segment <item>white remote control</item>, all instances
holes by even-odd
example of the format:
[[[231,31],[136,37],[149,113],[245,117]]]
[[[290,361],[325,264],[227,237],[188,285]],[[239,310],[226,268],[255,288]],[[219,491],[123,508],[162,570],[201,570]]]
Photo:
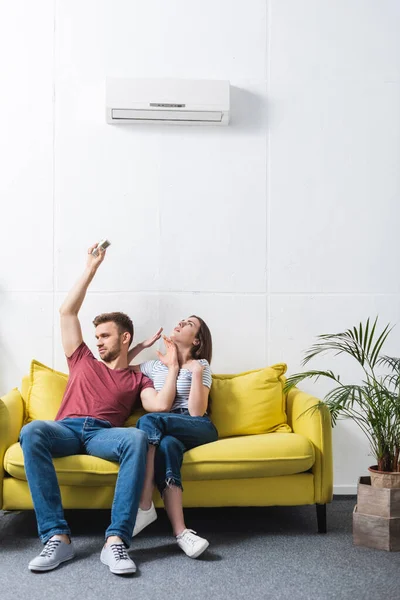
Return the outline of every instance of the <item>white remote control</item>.
[[[105,239],[102,239],[98,244],[96,248],[92,251],[92,255],[94,256],[98,256],[100,248],[104,250],[111,245],[111,242],[109,240]]]

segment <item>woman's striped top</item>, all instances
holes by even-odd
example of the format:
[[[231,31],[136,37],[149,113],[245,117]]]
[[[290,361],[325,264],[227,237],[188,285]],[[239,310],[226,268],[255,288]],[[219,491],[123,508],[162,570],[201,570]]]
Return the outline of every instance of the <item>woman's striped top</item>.
[[[177,394],[173,405],[171,411],[178,408],[188,408],[188,403],[192,380],[192,372],[189,370],[184,368],[179,370],[177,381]],[[159,360],[151,360],[144,363],[140,364],[140,368],[141,372],[152,380],[157,391],[160,391],[164,386],[168,372],[168,368]],[[203,384],[209,388],[211,388],[212,380],[210,365],[206,359],[200,359],[199,363],[205,366],[202,377]]]

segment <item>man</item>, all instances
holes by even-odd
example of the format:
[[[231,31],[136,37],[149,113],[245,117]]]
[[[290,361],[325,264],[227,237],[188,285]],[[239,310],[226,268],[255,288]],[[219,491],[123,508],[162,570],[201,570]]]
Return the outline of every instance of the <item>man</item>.
[[[25,469],[38,524],[39,537],[45,545],[43,551],[28,564],[31,571],[48,571],[75,557],[69,528],[64,516],[59,487],[52,458],[85,453],[120,463],[111,515],[111,523],[105,534],[105,543],[99,559],[115,574],[135,573],[136,566],[127,553],[131,540],[145,474],[147,451],[147,438],[145,433],[135,428],[122,427],[139,396],[146,411],[168,411],[174,400],[178,366],[173,345],[167,351],[166,359],[169,370],[166,386],[157,394],[150,379],[130,368],[128,362],[128,352],[133,336],[133,323],[124,313],[109,313],[97,316],[93,321],[101,361],[97,360],[83,341],[78,314],[90,284],[107,252],[101,249],[96,257],[92,253],[97,244],[88,249],[87,265],[84,273],[69,293],[60,309],[62,341],[69,367],[70,375],[63,399],[55,421],[33,421],[22,428],[20,439],[24,455]]]

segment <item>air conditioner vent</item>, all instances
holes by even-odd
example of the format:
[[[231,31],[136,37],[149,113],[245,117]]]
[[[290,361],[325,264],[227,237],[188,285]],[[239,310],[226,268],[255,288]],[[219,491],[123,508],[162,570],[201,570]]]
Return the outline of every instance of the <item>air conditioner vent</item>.
[[[230,81],[212,80],[149,79],[129,79],[107,78],[106,85],[106,121],[111,124],[157,123],[168,124],[202,124],[225,125],[229,123],[230,107]]]

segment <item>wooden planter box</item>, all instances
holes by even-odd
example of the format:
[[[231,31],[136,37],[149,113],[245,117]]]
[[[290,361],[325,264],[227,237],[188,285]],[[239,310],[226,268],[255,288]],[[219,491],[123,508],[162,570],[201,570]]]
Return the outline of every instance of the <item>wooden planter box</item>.
[[[400,518],[400,488],[380,488],[372,487],[370,481],[370,477],[359,477],[358,487],[357,502],[358,512],[371,515],[389,518]]]
[[[400,489],[378,488],[371,487],[370,481],[370,477],[360,477],[358,484],[358,489],[357,504],[353,513],[353,544],[367,547],[391,551],[400,551]]]

